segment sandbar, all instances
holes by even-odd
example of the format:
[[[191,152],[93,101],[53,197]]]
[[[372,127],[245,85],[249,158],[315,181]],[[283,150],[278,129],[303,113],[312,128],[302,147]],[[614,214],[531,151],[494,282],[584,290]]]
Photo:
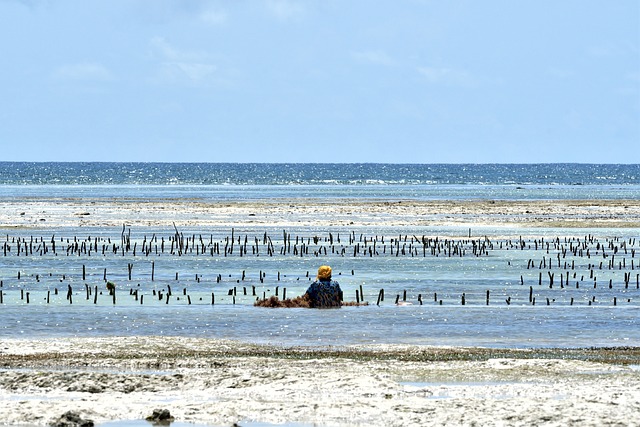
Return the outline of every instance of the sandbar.
[[[542,200],[538,201],[484,200],[461,200],[447,201],[330,199],[301,199],[241,201],[205,201],[197,199],[168,199],[40,198],[9,198],[0,201],[0,228],[115,227],[121,227],[124,223],[132,226],[171,227],[175,224],[180,227],[250,226],[291,227],[382,227],[475,226],[585,228],[640,228],[640,200]]]

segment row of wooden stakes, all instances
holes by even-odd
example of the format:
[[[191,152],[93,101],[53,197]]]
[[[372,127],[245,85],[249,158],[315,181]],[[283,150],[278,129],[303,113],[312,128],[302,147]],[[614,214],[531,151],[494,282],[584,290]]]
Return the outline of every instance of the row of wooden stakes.
[[[256,292],[256,287],[252,285],[250,293],[245,285],[242,289],[241,295],[251,296],[253,302],[265,301],[270,298],[280,299],[280,287],[275,287],[275,295],[268,295],[264,290],[261,299]],[[166,290],[152,290],[150,296],[167,304],[174,295],[169,284]],[[98,304],[98,296],[103,294],[97,286],[92,287],[85,283],[86,300],[93,298],[93,305]],[[346,302],[345,305],[368,305],[364,297],[363,287],[361,285],[355,292],[355,302]],[[106,287],[109,299],[116,306],[116,285],[112,282],[107,282]],[[407,293],[405,289],[402,294],[396,295],[394,304],[400,306],[414,304],[407,299]],[[129,295],[142,305],[144,301],[144,294],[137,289],[129,288]],[[231,303],[235,306],[238,293],[238,287],[232,287],[226,293],[230,298]],[[72,286],[68,285],[65,299],[73,305],[74,292]],[[533,286],[529,286],[528,304],[535,306],[536,302]],[[30,292],[20,288],[20,300],[30,303]],[[382,287],[378,292],[376,304],[378,307],[385,299],[385,291]],[[192,305],[191,296],[184,287],[181,295],[186,299],[188,305]],[[443,299],[438,299],[438,292],[433,292],[433,302],[437,305],[443,305]],[[468,304],[467,294],[463,292],[460,297],[460,305],[464,306]],[[4,304],[4,297],[8,291],[0,289],[0,304]],[[485,306],[490,306],[490,290],[486,290]],[[422,294],[417,294],[417,305],[425,304]],[[553,298],[546,297],[546,306],[552,305],[557,300]],[[48,305],[51,301],[51,290],[47,290],[45,300]],[[287,300],[287,288],[283,287],[281,300]],[[210,304],[214,306],[216,302],[215,293],[211,292]],[[596,296],[591,296],[587,301],[588,305],[596,303]],[[515,301],[509,296],[503,301],[509,306]],[[618,306],[618,296],[613,296],[612,302],[613,306]],[[53,296],[59,295],[58,287],[53,289]],[[575,301],[572,296],[569,301],[569,305],[573,306]],[[626,298],[626,303],[631,303],[632,298]],[[180,301],[179,294],[175,300]],[[199,301],[204,300],[200,296]]]

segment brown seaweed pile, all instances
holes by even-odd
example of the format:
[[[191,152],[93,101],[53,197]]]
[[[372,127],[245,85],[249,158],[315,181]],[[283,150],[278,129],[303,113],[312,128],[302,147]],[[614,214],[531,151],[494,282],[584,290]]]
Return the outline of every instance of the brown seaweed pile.
[[[290,308],[310,308],[310,301],[306,293],[302,296],[299,296],[292,299],[291,298],[283,299],[282,300],[275,296],[272,296],[268,298],[259,300],[254,303],[254,306],[260,307],[277,308],[281,307]]]
[[[268,298],[259,300],[254,303],[254,306],[258,307],[277,308],[310,308],[311,306],[308,295],[306,294],[294,298],[280,299],[274,295]],[[368,305],[368,302],[359,303],[352,301],[344,301],[340,304],[343,306],[364,306]]]

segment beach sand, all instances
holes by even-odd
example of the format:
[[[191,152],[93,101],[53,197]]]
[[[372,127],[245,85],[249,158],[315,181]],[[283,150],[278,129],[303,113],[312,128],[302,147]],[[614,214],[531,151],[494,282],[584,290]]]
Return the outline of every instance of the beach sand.
[[[144,419],[156,408],[168,408],[177,421],[223,426],[250,421],[326,426],[376,425],[383,426],[429,425],[573,425],[577,426],[640,425],[640,351],[636,348],[581,350],[511,350],[394,346],[331,348],[280,348],[214,340],[166,337],[108,337],[47,340],[1,340],[0,348],[0,425],[46,425],[70,409],[97,422]],[[11,199],[0,202],[0,227],[10,233],[16,230],[54,232],[67,227],[174,227],[290,227],[368,227],[372,230],[422,226],[505,227],[505,235],[516,234],[521,227],[602,228],[640,227],[640,200],[594,201],[420,201],[301,200],[210,203],[199,200],[55,199]]]
[[[78,411],[82,417],[96,421],[144,419],[156,408],[167,408],[177,421],[223,426],[249,421],[275,424],[290,423],[325,426],[375,425],[384,426],[429,425],[572,425],[579,426],[638,425],[640,421],[640,367],[629,363],[638,361],[640,349],[598,350],[511,350],[393,346],[330,348],[285,348],[253,345],[206,339],[153,337],[109,338],[92,339],[3,341],[0,350],[0,367],[11,369],[0,371],[0,421],[8,425],[27,423],[44,425],[68,410]]]

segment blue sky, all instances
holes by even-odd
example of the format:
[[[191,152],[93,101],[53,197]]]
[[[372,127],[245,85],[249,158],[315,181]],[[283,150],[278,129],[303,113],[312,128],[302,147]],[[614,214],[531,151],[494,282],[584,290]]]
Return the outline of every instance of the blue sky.
[[[0,160],[40,161],[367,162],[416,163],[559,162],[640,163],[640,2],[636,0],[437,1],[419,0],[372,1],[326,0],[95,0],[0,0]]]

